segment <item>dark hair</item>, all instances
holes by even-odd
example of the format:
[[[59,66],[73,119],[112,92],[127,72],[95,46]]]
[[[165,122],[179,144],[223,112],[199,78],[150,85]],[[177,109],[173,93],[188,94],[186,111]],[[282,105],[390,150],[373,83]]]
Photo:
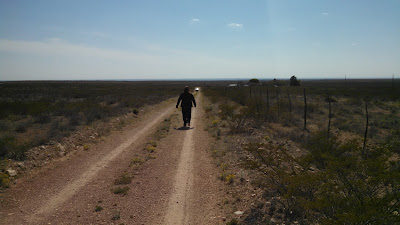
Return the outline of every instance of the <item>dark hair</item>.
[[[184,93],[191,93],[189,91],[189,87],[187,85],[184,89]]]

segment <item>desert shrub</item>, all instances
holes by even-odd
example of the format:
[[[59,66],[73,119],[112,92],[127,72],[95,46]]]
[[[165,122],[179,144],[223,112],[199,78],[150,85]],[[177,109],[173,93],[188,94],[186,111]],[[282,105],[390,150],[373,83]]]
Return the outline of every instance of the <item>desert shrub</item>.
[[[81,120],[81,119],[78,113],[74,112],[74,114],[73,112],[69,118],[69,126],[74,127],[78,126],[80,124]]]
[[[8,158],[17,160],[21,160],[25,159],[25,153],[27,149],[27,148],[26,144],[21,144],[12,136],[4,136],[0,138],[0,158]]]
[[[395,212],[398,208],[398,201],[400,190],[399,182],[400,178],[399,169],[388,163],[392,153],[384,146],[379,146],[374,149],[370,149],[367,153],[363,154],[357,142],[353,141],[343,143],[339,143],[333,139],[328,141],[321,135],[315,135],[307,146],[310,151],[301,161],[304,170],[291,177],[286,178],[288,185],[287,197],[296,197],[298,204],[306,210],[312,210],[308,215],[310,220],[330,224],[341,224],[345,223],[354,224],[366,224],[370,223],[379,224],[388,224],[399,222],[400,218]],[[317,169],[312,172],[306,169],[311,165],[315,165]]]
[[[233,184],[235,177],[235,175],[233,174],[228,174],[225,178],[226,183],[231,184]]]
[[[9,186],[10,181],[10,177],[8,173],[6,172],[7,164],[7,160],[0,160],[0,188],[8,188]]]
[[[11,127],[11,123],[9,121],[5,120],[0,120],[0,131],[8,131]]]
[[[124,174],[122,175],[118,178],[114,180],[114,184],[117,185],[121,185],[130,184],[132,180],[132,177],[127,175],[128,174]]]
[[[97,212],[101,211],[102,209],[103,211],[103,207],[96,205],[98,206],[96,206],[94,211]]]
[[[347,101],[348,104],[352,106],[356,106],[361,107],[363,106],[363,100],[358,96],[354,96],[350,98]]]
[[[231,219],[230,221],[225,224],[228,225],[238,225],[239,224],[237,220],[235,219]]]
[[[148,141],[147,144],[153,146],[153,147],[157,147],[157,142],[155,141]]]
[[[246,108],[241,108],[239,112],[240,113],[235,114],[231,119],[231,123],[228,124],[231,133],[239,133],[244,131],[245,125],[247,121],[249,116],[247,112]]]
[[[398,117],[394,114],[379,114],[374,117],[375,122],[374,120],[373,122],[377,127],[385,129],[389,129],[400,126],[400,118]]]
[[[221,118],[227,120],[225,119],[231,118],[233,117],[235,113],[235,109],[238,107],[232,104],[223,103],[219,105],[219,115]]]
[[[95,108],[89,110],[85,113],[86,119],[86,124],[91,124],[93,121],[98,120],[102,118],[102,116],[99,110]]]
[[[144,163],[143,159],[138,157],[136,157],[132,159],[131,162],[131,166],[135,166],[140,165]]]
[[[130,188],[128,187],[117,187],[112,190],[112,191],[114,194],[125,195],[126,195],[128,191]]]
[[[39,133],[35,134],[26,147],[32,147],[46,144],[46,143],[49,139],[51,136],[49,132],[45,132],[47,133]]]
[[[47,113],[41,113],[34,117],[34,123],[45,124],[50,122],[51,120],[51,116]]]
[[[152,153],[156,151],[156,147],[155,147],[151,145],[147,145],[145,149],[149,152]]]
[[[398,162],[391,162],[390,158],[394,153],[385,145],[380,145],[363,153],[357,140],[341,143],[334,138],[328,140],[325,134],[319,133],[312,136],[310,140],[304,147],[308,150],[307,154],[297,159],[292,157],[284,147],[278,145],[249,143],[244,149],[253,154],[255,160],[251,163],[253,169],[262,172],[268,182],[261,186],[267,192],[267,196],[278,194],[284,197],[286,221],[297,221],[308,224],[391,224],[398,223],[400,219],[397,213],[399,209],[400,183],[400,166]]]
[[[24,133],[26,132],[28,127],[29,127],[30,123],[26,122],[22,122],[20,123],[16,126],[15,131],[18,133]]]
[[[399,140],[400,133],[400,129],[398,126],[397,129],[392,129],[390,130],[388,135],[387,136],[383,141],[384,142],[380,144],[382,145],[386,145],[388,149],[392,152],[396,152],[394,153],[400,154],[400,138]]]
[[[139,110],[138,109],[134,109],[132,110],[133,114],[138,115],[139,114]]]
[[[52,122],[50,126],[50,133],[54,134],[55,136],[55,133],[59,130],[63,131],[65,128],[66,127],[61,127],[60,124],[60,120],[56,120],[52,121]]]
[[[307,102],[307,111],[310,113],[315,113],[320,111],[321,110],[321,106],[318,104],[310,102]]]
[[[362,134],[365,129],[365,122],[361,119],[365,119],[364,118],[351,116],[352,115],[347,115],[347,117],[344,116],[336,117],[332,124],[332,125],[336,127],[342,131],[348,131],[352,132],[356,134]]]
[[[330,96],[326,96],[325,98],[325,102],[332,102],[330,103],[334,102],[338,102],[337,101],[334,97]]]

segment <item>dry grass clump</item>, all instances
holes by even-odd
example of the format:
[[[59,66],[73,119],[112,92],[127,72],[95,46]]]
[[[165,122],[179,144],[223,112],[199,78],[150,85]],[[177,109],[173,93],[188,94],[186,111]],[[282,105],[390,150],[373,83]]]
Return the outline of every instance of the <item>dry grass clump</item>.
[[[128,187],[117,187],[113,189],[112,188],[112,192],[115,194],[122,195],[127,195],[127,193],[130,188]]]
[[[116,185],[123,185],[130,184],[133,178],[132,176],[128,176],[127,174],[125,174],[121,175],[118,179],[117,177],[114,181],[115,186]]]

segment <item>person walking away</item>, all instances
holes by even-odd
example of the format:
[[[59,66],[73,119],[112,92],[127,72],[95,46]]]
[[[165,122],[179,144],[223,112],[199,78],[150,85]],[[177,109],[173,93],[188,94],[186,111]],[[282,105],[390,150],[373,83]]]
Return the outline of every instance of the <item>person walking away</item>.
[[[193,106],[196,107],[196,102],[194,98],[193,94],[190,93],[189,88],[187,85],[184,89],[184,91],[179,97],[176,106],[177,109],[181,101],[182,114],[183,116],[184,127],[186,127],[186,123],[190,128],[191,113],[191,109]]]

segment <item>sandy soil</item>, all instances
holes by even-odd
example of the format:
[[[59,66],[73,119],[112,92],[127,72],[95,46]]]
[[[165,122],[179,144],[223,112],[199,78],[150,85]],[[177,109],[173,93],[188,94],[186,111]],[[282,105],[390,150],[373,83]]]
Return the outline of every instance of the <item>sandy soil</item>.
[[[34,175],[20,178],[18,182],[0,195],[0,224],[160,224],[217,224],[222,223],[221,216],[222,212],[218,205],[223,197],[223,184],[217,180],[218,171],[208,153],[210,137],[201,124],[203,113],[200,107],[193,110],[191,129],[181,129],[178,124],[169,132],[168,136],[158,141],[156,151],[151,159],[146,161],[138,168],[133,170],[131,164],[133,158],[143,155],[144,147],[161,122],[172,114],[178,114],[180,119],[180,112],[171,107],[167,109],[157,106],[153,112],[143,117],[141,121],[131,125],[122,131],[111,135],[88,151],[82,151],[75,154],[67,155],[64,160],[58,160]],[[112,191],[116,186],[113,181],[123,174],[133,176],[132,182],[124,186],[130,187],[126,195],[116,195]],[[198,101],[202,97],[200,93],[196,97]],[[95,211],[100,206],[101,210]]]

